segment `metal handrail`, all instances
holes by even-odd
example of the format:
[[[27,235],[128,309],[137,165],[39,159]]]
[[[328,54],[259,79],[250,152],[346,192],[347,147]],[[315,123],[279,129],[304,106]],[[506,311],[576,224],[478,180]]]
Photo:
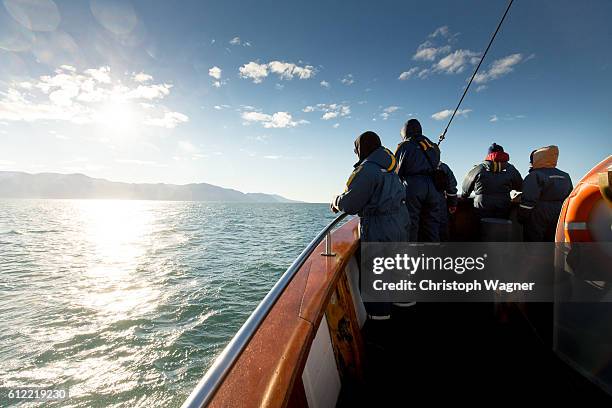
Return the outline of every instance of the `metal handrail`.
[[[181,408],[201,408],[209,404],[212,398],[251,339],[295,275],[325,237],[327,252],[321,255],[331,255],[331,230],[349,214],[341,213],[317,235],[293,262],[263,299],[230,341],[201,379],[183,404]]]

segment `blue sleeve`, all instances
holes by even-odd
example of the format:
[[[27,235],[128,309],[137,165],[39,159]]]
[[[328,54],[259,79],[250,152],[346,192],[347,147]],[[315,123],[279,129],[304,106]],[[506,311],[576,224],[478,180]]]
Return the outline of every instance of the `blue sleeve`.
[[[468,198],[474,189],[475,184],[477,177],[480,172],[481,166],[477,165],[471,169],[465,177],[462,184],[462,198]]]
[[[531,212],[535,207],[540,197],[542,188],[537,172],[530,172],[525,178],[522,188],[521,202],[519,206],[519,210],[518,217],[520,222],[523,223],[527,221],[531,216]]]
[[[457,181],[452,170],[448,166],[444,166],[444,170],[447,176],[448,188],[447,186],[446,193],[448,206],[453,207],[457,206],[457,199],[458,201],[457,195],[458,191],[457,186]]]
[[[406,177],[406,173],[405,170],[409,163],[414,163],[415,145],[407,141],[406,141],[398,145],[395,155],[397,162],[398,175],[399,175],[401,180],[404,181]]]
[[[359,213],[366,205],[369,202],[374,191],[376,181],[374,175],[370,172],[364,166],[360,166],[353,172],[349,178],[345,192],[335,198],[334,203],[338,209],[352,215]]]
[[[522,191],[523,181],[522,177],[520,173],[514,166],[510,165],[511,167],[511,185],[513,190],[518,191]]]

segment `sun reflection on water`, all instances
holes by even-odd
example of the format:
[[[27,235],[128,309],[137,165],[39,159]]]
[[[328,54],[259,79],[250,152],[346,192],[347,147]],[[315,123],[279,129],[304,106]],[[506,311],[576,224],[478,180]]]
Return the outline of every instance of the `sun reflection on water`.
[[[155,218],[151,203],[135,201],[107,200],[75,201],[75,214],[80,227],[78,233],[88,249],[85,253],[85,268],[78,285],[80,293],[79,299],[82,305],[94,309],[102,314],[111,314],[116,318],[145,313],[153,309],[160,294],[146,279],[146,272],[138,269],[145,259],[152,240],[152,232]]]

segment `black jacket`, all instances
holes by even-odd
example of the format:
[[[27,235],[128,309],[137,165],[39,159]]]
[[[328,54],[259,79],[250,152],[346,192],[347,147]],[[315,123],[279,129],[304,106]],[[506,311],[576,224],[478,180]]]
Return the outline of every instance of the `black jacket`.
[[[477,210],[478,216],[483,217],[508,218],[510,210],[511,202],[510,191],[515,190],[520,191],[522,187],[522,177],[516,168],[511,164],[507,162],[498,162],[485,160],[470,170],[463,181],[462,188],[462,197],[467,198],[473,192],[475,193],[474,206]]]

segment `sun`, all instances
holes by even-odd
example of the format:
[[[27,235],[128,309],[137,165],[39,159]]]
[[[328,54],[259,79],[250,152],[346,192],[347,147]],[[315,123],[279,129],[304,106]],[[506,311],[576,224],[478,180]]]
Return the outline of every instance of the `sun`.
[[[110,103],[102,106],[96,115],[96,122],[105,127],[118,131],[124,132],[134,130],[136,123],[136,114],[132,106],[128,103]]]

